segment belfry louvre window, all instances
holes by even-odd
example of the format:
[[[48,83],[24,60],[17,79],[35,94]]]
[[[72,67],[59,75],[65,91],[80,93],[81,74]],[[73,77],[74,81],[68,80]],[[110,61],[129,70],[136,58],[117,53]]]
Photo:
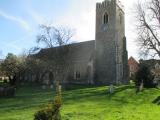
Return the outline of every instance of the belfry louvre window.
[[[103,24],[107,24],[109,20],[109,17],[107,13],[105,13],[103,17]]]

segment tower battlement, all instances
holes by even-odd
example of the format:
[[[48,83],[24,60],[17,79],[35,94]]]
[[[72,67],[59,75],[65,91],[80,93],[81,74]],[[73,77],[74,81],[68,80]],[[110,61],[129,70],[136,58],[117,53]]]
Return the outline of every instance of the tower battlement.
[[[96,8],[105,8],[111,5],[115,0],[104,0],[103,2],[99,2],[96,4]]]
[[[120,2],[122,1],[116,0],[104,0],[103,2],[99,2],[96,4],[96,8],[99,9],[108,7],[115,4],[121,9],[124,11],[124,5]]]
[[[111,4],[111,1],[109,0],[105,0],[105,1],[97,3],[96,6],[98,8],[105,8]]]

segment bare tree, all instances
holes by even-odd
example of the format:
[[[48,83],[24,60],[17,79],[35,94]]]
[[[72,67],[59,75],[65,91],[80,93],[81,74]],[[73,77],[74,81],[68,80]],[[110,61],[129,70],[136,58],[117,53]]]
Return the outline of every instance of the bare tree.
[[[73,36],[73,30],[62,27],[57,28],[53,26],[41,25],[40,28],[41,28],[41,32],[37,37],[37,43],[44,43],[45,47],[47,48],[51,48],[59,46],[63,46],[69,44],[70,40]]]
[[[66,77],[68,73],[70,68],[69,65],[71,61],[70,58],[70,45],[67,44],[71,43],[71,39],[73,35],[73,30],[61,27],[62,28],[57,28],[53,26],[41,25],[40,28],[41,31],[37,37],[37,43],[40,43],[43,48],[39,48],[41,49],[37,56],[46,63],[45,65],[45,69],[50,71],[53,73],[54,79],[55,84],[59,83],[63,83],[64,79],[66,79]]]
[[[138,35],[137,42],[141,52],[144,55],[151,55],[153,57],[157,56],[160,57],[160,0],[148,0],[146,1],[137,3],[136,7],[136,11],[137,27]]]

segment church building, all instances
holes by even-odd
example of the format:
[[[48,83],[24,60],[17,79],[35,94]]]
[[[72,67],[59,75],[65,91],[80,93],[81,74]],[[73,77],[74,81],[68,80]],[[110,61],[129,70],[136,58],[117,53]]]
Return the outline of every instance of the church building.
[[[69,84],[97,84],[101,85],[118,84],[127,84],[128,82],[128,56],[126,48],[125,26],[125,15],[123,6],[116,0],[106,0],[104,1],[96,4],[96,25],[95,40],[83,42],[78,43],[70,44],[70,46],[72,49],[72,58],[71,56],[72,61],[71,68],[72,68],[68,74],[69,78],[62,82]],[[41,54],[47,54],[47,50],[42,50],[38,53]],[[54,72],[53,75],[54,77]]]

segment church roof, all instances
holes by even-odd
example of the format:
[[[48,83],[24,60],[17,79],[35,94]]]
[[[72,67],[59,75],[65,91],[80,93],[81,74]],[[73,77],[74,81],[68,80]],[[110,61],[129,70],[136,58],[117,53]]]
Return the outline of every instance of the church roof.
[[[95,41],[91,40],[93,41],[89,41],[77,43],[71,45],[72,57],[73,61],[85,61],[88,60],[86,61],[90,60],[93,55],[95,46]]]
[[[83,62],[88,61],[93,57],[95,45],[95,40],[92,40],[90,41],[75,43],[67,45],[68,46],[69,46],[71,54],[71,55],[70,59],[74,62]],[[54,53],[54,51],[55,51],[57,47],[55,48],[51,48],[43,49],[35,56],[40,57],[41,55],[41,57],[45,56],[44,57],[46,56],[49,57],[49,56],[53,57]]]

